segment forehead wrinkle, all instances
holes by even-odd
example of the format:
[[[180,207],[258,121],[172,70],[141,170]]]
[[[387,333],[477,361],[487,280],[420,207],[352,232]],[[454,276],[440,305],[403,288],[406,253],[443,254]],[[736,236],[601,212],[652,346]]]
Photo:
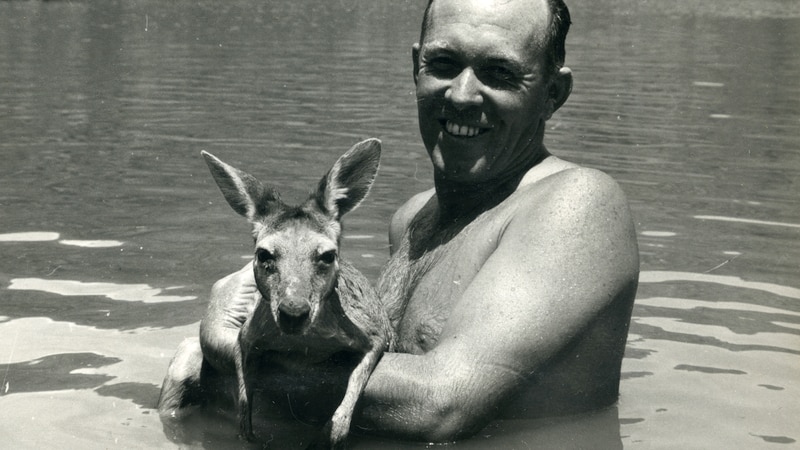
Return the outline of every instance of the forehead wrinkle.
[[[462,43],[456,40],[441,38],[434,39],[426,39],[422,46],[423,50],[429,52],[438,52],[457,53]],[[505,48],[496,46],[492,47],[488,42],[479,47],[483,50],[489,50],[489,57],[500,59],[514,59],[515,57],[513,53]]]

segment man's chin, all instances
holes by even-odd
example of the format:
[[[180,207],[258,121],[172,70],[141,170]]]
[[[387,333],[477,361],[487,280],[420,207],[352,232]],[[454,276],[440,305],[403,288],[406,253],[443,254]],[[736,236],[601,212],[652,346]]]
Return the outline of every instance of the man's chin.
[[[484,181],[485,175],[484,171],[475,166],[471,166],[453,163],[454,164],[447,164],[435,165],[435,170],[434,174],[436,179],[440,181],[444,181],[449,183],[466,184],[474,184]]]

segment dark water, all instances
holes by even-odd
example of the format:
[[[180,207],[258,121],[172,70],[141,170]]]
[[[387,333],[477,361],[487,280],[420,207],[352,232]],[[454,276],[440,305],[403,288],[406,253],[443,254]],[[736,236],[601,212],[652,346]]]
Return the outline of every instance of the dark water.
[[[224,204],[198,152],[206,149],[278,185],[288,199],[300,200],[341,152],[363,137],[381,137],[384,148],[382,170],[368,201],[346,218],[345,255],[374,280],[387,255],[386,230],[390,214],[409,196],[431,186],[430,169],[417,133],[410,56],[424,2],[299,1],[164,2],[148,1],[0,1],[0,413],[0,444],[14,448],[176,448],[165,436],[153,409],[167,364],[181,338],[195,334],[211,282],[243,265],[251,246],[247,225]],[[636,217],[642,258],[642,278],[627,351],[619,408],[599,414],[558,420],[496,422],[462,447],[523,448],[763,448],[797,446],[800,411],[800,81],[800,5],[786,1],[662,2],[623,0],[571,1],[574,26],[568,42],[568,64],[576,74],[573,96],[549,123],[548,147],[561,157],[608,172],[623,184]],[[198,439],[237,446],[224,427]],[[297,444],[298,430],[278,432],[276,446]],[[400,443],[356,441],[355,447],[396,446]]]

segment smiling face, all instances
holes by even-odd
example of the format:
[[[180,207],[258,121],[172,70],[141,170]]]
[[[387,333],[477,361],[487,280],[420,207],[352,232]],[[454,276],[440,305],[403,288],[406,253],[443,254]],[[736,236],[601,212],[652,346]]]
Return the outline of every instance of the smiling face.
[[[546,72],[546,53],[542,48],[550,15],[544,0],[437,0],[432,3],[422,42],[414,47],[415,78],[421,136],[434,166],[436,178],[456,182],[483,182],[506,178],[532,166],[545,152],[542,143],[545,122],[559,105],[549,94],[551,77]]]

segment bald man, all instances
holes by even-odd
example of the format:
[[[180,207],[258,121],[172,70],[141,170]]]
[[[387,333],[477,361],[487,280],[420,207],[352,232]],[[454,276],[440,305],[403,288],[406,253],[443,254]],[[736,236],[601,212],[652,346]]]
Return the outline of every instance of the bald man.
[[[362,429],[401,438],[433,442],[453,441],[474,434],[494,418],[554,416],[595,410],[614,404],[618,398],[621,365],[639,273],[637,241],[627,202],[619,186],[605,174],[551,156],[543,143],[546,121],[566,100],[572,88],[571,70],[564,66],[564,42],[570,22],[568,10],[561,0],[434,0],[426,9],[420,41],[412,49],[420,132],[433,167],[435,188],[414,196],[395,213],[390,226],[391,257],[379,280],[379,292],[390,307],[398,335],[398,352],[384,354],[364,393],[356,423]]]

